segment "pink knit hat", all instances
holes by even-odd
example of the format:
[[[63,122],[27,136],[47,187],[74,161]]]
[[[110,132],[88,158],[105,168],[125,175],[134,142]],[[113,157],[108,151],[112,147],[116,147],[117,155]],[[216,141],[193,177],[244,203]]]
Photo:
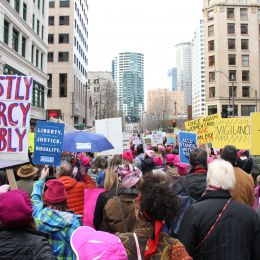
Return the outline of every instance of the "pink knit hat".
[[[153,160],[154,166],[162,166],[163,165],[163,161],[161,157],[159,155],[158,157],[154,157]]]
[[[180,163],[176,163],[175,166],[177,166],[179,175],[182,176],[186,175],[188,172],[188,165],[186,164]]]
[[[14,190],[4,193],[0,194],[0,222],[2,222],[3,226],[6,227],[12,228],[19,227],[23,227],[33,221],[32,212],[33,211],[32,207],[32,203],[29,196],[25,191],[21,190],[17,189],[19,190]]]
[[[83,166],[88,166],[89,165],[91,160],[90,159],[90,158],[86,156],[82,156],[81,159],[80,159]]]
[[[174,154],[167,154],[165,155],[166,163],[173,163],[174,158]]]
[[[124,152],[122,156],[123,159],[129,161],[130,163],[133,159],[133,156],[132,151],[128,150]]]
[[[154,156],[155,152],[152,150],[146,150],[145,153],[148,157],[152,158]]]
[[[87,260],[98,259],[103,260],[101,259],[108,260],[126,260],[128,259],[126,251],[120,239],[116,236],[112,234],[105,232],[101,231],[97,231],[90,227],[86,226],[83,226],[76,229],[73,233],[70,240],[71,245],[74,252],[78,260]]]
[[[180,156],[178,155],[174,155],[173,163],[176,165],[178,163],[180,163]]]
[[[63,183],[56,179],[53,179],[46,182],[47,189],[44,196],[46,201],[51,203],[55,203],[64,202],[66,199],[66,192],[65,187]]]
[[[165,147],[162,145],[158,145],[158,148],[160,151],[161,152],[165,151]]]

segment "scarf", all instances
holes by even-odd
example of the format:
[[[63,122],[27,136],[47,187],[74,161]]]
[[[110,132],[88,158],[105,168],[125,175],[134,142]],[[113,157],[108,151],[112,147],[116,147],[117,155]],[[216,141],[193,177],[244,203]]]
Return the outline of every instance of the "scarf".
[[[203,173],[207,173],[207,167],[206,167],[202,165],[196,165],[196,166],[191,168],[190,173],[197,174]]]

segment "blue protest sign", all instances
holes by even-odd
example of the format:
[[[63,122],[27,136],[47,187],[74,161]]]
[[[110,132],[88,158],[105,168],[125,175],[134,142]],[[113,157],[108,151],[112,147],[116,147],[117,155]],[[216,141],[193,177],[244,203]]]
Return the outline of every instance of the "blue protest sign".
[[[179,134],[179,148],[180,162],[182,163],[189,164],[189,157],[190,153],[197,145],[197,134],[195,133],[186,132],[180,131]]]
[[[56,166],[60,165],[62,156],[63,139],[64,133],[64,124],[50,122],[42,121],[38,121],[36,126],[35,141],[35,145],[33,159],[33,163],[36,164],[57,165]]]

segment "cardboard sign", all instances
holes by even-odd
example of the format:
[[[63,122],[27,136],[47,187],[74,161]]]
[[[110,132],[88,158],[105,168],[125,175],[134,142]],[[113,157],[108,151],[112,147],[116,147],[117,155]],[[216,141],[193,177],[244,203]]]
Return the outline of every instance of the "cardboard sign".
[[[250,149],[250,119],[249,117],[246,117],[242,118],[227,118],[219,119],[215,121],[214,132],[214,139],[212,143],[214,149],[215,148],[223,148],[227,145],[233,145],[238,149]]]
[[[180,131],[179,134],[179,148],[180,162],[182,163],[189,164],[189,159],[190,153],[197,145],[197,134],[193,133],[186,132]]]
[[[152,134],[152,145],[155,146],[160,145],[158,144],[163,144],[163,142],[164,138],[163,140],[164,135],[162,131],[153,131]]]
[[[172,145],[176,144],[176,137],[177,137],[176,133],[168,133],[166,134],[167,140],[167,145]]]
[[[29,134],[29,150],[32,154],[34,151],[34,147],[35,133],[31,132]]]
[[[260,155],[260,112],[256,112],[251,114],[251,154],[254,155]]]
[[[197,133],[198,143],[199,144],[205,144],[210,143],[213,141],[214,135],[213,137],[214,131],[215,120],[220,119],[221,119],[221,115],[217,114],[214,114],[209,116],[193,120],[185,122],[185,130],[189,132],[192,132]]]
[[[61,164],[62,154],[63,141],[64,131],[64,124],[50,122],[42,121],[37,121],[36,131],[35,138],[35,144],[33,160],[33,164],[41,164],[54,165],[58,166]]]
[[[32,77],[10,75],[12,76],[0,76],[0,156],[1,160],[9,161],[16,160],[26,161],[28,158],[28,136],[30,123],[31,101],[33,85],[33,81]]]

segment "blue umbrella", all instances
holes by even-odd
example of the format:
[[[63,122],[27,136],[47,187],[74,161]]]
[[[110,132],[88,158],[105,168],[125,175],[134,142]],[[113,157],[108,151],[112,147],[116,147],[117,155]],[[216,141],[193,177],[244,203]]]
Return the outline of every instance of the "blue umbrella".
[[[74,131],[76,132],[69,133],[64,135],[63,144],[63,151],[66,152],[99,152],[107,150],[114,149],[113,145],[108,141],[106,137],[100,134],[96,134],[83,131]]]

